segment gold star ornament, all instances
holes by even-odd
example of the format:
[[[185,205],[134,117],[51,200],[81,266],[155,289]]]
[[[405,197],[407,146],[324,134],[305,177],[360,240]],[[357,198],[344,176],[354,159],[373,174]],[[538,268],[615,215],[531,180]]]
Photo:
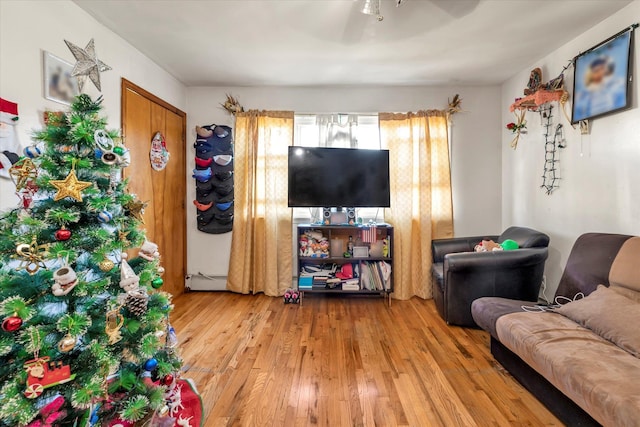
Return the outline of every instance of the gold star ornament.
[[[11,177],[14,181],[16,188],[18,191],[26,187],[28,182],[35,179],[37,176],[37,170],[34,164],[30,158],[25,157],[17,162],[9,168],[9,173]]]
[[[118,234],[120,242],[124,244],[122,245],[127,245],[130,243],[127,238],[130,231],[124,231],[121,229],[122,230],[118,230]]]
[[[143,202],[139,200],[134,200],[136,201],[131,201],[127,203],[124,207],[129,213],[132,216],[144,224],[144,218],[143,220],[144,210],[148,204]]]
[[[92,186],[92,182],[79,181],[77,177],[74,168],[64,180],[49,180],[50,184],[58,190],[58,191],[54,197],[55,202],[67,197],[71,197],[81,203],[83,200],[81,192],[91,186]]]

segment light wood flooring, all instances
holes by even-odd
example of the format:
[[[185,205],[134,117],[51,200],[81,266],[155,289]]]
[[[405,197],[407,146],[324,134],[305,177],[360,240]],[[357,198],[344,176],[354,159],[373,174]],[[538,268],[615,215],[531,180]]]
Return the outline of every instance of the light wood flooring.
[[[177,331],[185,364],[183,376],[194,380],[202,396],[206,415],[206,426],[537,426],[562,426],[560,422],[510,376],[490,355],[488,334],[478,330],[447,326],[436,313],[433,301],[414,298],[408,301],[394,301],[389,308],[381,297],[306,295],[303,307],[283,304],[283,299],[221,292],[191,292],[176,298],[171,322]]]

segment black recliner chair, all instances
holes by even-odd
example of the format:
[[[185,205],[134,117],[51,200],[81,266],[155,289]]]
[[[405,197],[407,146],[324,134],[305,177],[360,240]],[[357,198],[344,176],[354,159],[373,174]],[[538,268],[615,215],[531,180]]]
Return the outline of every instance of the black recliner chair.
[[[433,265],[432,270],[432,281],[433,297],[439,314],[448,324],[464,326],[477,326],[472,317],[471,304],[477,297],[494,296],[536,302],[543,278],[544,267],[548,254],[549,237],[545,234],[529,228],[521,227],[510,227],[499,236],[479,236],[432,240]],[[508,239],[516,241],[520,249],[510,251],[474,252],[474,247],[483,240],[491,240],[500,243]]]

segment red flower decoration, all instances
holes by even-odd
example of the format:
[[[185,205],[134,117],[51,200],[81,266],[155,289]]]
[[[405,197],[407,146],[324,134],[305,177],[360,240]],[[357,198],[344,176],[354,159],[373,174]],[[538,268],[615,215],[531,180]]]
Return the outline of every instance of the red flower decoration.
[[[58,424],[57,422],[64,418],[66,415],[66,411],[59,411],[65,402],[64,397],[59,396],[45,406],[40,410],[39,415],[41,419],[37,419],[30,423],[27,427],[52,427]]]
[[[512,130],[516,127],[515,123],[511,122],[506,125],[506,127],[508,130]]]

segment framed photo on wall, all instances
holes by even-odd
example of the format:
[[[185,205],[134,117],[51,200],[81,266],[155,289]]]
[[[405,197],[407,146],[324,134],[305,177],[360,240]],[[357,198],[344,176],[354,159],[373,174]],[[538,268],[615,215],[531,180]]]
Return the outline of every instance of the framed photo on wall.
[[[631,102],[631,81],[632,77],[631,58],[633,39],[633,27],[629,27],[574,58],[574,89],[572,113],[572,123],[588,120],[628,108]]]
[[[45,98],[63,104],[70,105],[74,97],[79,94],[79,90],[77,78],[72,76],[73,65],[44,50],[43,55],[43,86]]]

